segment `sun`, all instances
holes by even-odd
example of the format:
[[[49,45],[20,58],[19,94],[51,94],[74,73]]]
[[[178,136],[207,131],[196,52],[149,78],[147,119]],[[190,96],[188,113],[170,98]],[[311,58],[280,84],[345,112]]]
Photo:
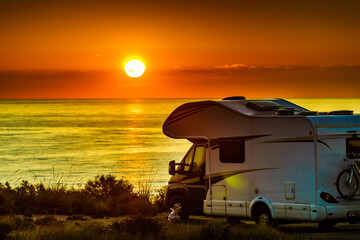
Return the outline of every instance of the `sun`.
[[[128,76],[131,77],[136,78],[142,76],[145,70],[145,66],[141,61],[137,60],[130,60],[130,61],[126,63],[125,67],[125,71]]]

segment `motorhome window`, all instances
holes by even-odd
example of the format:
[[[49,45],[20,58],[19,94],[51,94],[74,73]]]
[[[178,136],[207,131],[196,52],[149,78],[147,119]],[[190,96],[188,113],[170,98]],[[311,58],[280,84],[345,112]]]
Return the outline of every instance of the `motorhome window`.
[[[205,153],[205,147],[203,146],[197,146],[195,152],[194,158],[192,166],[192,172],[196,172],[200,171],[202,166],[203,166]]]
[[[220,161],[226,163],[243,163],[245,160],[245,143],[243,139],[239,139],[241,140],[221,140],[220,142],[219,151],[220,157]]]
[[[182,161],[186,166],[184,166],[178,165],[180,166],[176,169],[178,170],[189,171],[190,169],[190,165],[192,161],[194,153],[194,149],[196,148],[192,148],[184,158]]]
[[[356,154],[351,156],[354,157],[360,154],[360,138],[348,138],[346,141],[346,148],[347,154],[352,153]]]

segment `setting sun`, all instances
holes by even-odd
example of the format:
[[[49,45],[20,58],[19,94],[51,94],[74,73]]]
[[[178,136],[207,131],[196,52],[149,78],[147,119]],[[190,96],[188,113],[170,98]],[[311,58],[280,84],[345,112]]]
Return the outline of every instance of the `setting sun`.
[[[125,66],[125,71],[128,76],[135,78],[142,76],[145,70],[145,66],[141,61],[137,60],[132,60],[128,62],[127,62]]]

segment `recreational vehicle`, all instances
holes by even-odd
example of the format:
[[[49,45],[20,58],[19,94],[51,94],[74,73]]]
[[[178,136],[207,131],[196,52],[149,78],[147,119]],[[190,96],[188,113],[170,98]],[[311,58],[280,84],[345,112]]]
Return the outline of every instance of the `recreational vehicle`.
[[[180,162],[170,161],[169,172],[172,176],[166,189],[166,203],[169,208],[180,207],[179,214],[183,220],[191,214],[202,214],[216,216],[250,218],[259,224],[271,224],[284,221],[306,221],[319,222],[319,227],[329,227],[341,221],[347,221],[351,223],[358,223],[360,219],[360,196],[357,191],[359,169],[355,163],[360,154],[360,115],[354,115],[352,111],[343,111],[321,112],[311,111],[283,99],[256,99],[248,100],[244,97],[231,97],[218,101],[200,101],[183,104],[173,111],[163,124],[163,133],[172,138],[189,139],[193,144]]]

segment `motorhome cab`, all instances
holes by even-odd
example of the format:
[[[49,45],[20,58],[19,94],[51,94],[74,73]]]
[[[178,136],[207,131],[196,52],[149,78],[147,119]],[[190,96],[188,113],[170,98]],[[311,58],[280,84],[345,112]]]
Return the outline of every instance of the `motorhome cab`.
[[[169,208],[176,204],[181,205],[180,217],[186,218],[191,214],[252,218],[256,223],[270,224],[276,221],[310,221],[319,222],[319,226],[331,226],[342,220],[357,223],[360,219],[360,196],[356,193],[352,198],[343,198],[337,190],[336,181],[340,172],[349,167],[345,160],[349,151],[360,153],[360,115],[353,115],[352,111],[314,112],[282,99],[247,100],[243,97],[231,97],[218,101],[205,101],[186,103],[172,112],[163,125],[163,133],[170,137],[188,139],[193,144],[180,163],[170,162],[168,171],[172,176],[166,191],[166,203]]]

